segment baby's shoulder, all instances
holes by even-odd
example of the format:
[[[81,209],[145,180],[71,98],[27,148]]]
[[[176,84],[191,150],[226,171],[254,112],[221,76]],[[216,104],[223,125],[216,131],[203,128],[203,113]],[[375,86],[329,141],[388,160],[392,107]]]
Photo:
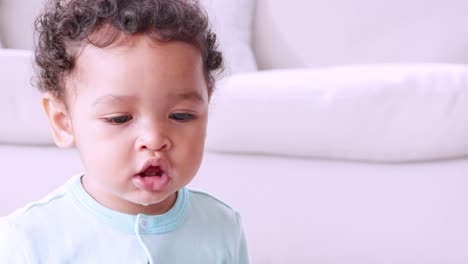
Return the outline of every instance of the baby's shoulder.
[[[23,207],[4,217],[0,218],[0,263],[25,263],[30,257],[30,251],[31,245],[43,240],[45,234],[49,232],[66,212],[62,209],[65,207],[64,199],[66,196],[65,192],[61,187],[55,191],[41,199],[37,201],[30,203]]]
[[[220,207],[224,209],[231,210],[229,211],[233,210],[232,207],[227,204],[219,199],[205,192],[197,190],[191,189],[189,189],[191,199],[195,201],[209,204],[213,206]]]
[[[24,227],[31,226],[42,222],[47,223],[52,223],[54,218],[60,218],[60,214],[66,213],[66,208],[70,209],[70,205],[65,188],[61,187],[39,200],[30,203],[21,208],[16,210],[9,215],[5,217],[4,221],[8,222],[12,225]]]
[[[230,223],[237,226],[239,225],[239,213],[230,206],[224,202],[217,198],[207,193],[201,191],[195,190],[189,190],[190,194],[191,211],[208,221],[218,221],[226,223]]]

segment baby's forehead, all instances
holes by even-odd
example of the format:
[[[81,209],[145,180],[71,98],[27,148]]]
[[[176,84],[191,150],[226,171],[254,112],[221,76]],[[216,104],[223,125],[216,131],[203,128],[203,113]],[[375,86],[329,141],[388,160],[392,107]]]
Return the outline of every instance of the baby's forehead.
[[[158,43],[146,36],[134,36],[131,40],[118,46],[108,47],[103,48],[91,45],[85,46],[76,59],[75,69],[69,77],[73,87],[79,93],[84,90],[95,99],[94,105],[130,103],[137,101],[144,101],[145,97],[152,96],[158,100],[171,101],[208,102],[208,85],[204,70],[203,60],[199,50],[189,43],[173,41],[164,43]]]
[[[101,47],[91,44],[83,45],[80,49],[75,52],[74,66],[70,74],[80,77],[109,69],[114,69],[114,77],[119,78],[119,76],[132,68],[138,68],[143,72],[155,74],[159,71],[169,75],[179,72],[189,72],[194,69],[198,70],[201,75],[206,75],[204,68],[203,58],[201,53],[197,47],[190,43],[178,41],[161,42],[157,41],[146,35],[136,35],[132,36],[127,36],[125,40],[117,44],[111,46]],[[168,64],[177,64],[178,67],[172,68],[170,72],[163,66]]]
[[[150,34],[137,34],[120,37],[110,45],[102,46],[95,43],[89,42],[77,45],[77,47],[74,52],[74,58],[77,63],[84,58],[94,58],[100,61],[109,60],[127,55],[143,53],[148,56],[147,59],[151,59],[150,55],[158,57],[183,57],[187,55],[194,55],[200,59],[203,59],[201,50],[196,44],[191,42],[174,40],[170,41],[162,41],[155,39]],[[176,48],[178,52],[171,52]]]

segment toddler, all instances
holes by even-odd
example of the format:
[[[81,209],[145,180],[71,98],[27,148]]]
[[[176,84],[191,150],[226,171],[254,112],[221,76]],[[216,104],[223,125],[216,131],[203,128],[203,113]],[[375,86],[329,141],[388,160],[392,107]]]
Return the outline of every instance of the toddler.
[[[37,44],[35,53],[38,75],[38,85],[43,94],[42,102],[56,144],[60,147],[77,147],[86,172],[71,178],[66,184],[42,200],[32,203],[1,220],[0,231],[0,263],[142,263],[162,263],[166,264],[189,263],[249,263],[245,238],[238,213],[222,202],[205,193],[189,190],[185,187],[195,176],[202,160],[210,97],[214,90],[214,74],[222,68],[222,55],[217,49],[215,34],[210,31],[206,14],[196,0],[50,0],[36,22]]]

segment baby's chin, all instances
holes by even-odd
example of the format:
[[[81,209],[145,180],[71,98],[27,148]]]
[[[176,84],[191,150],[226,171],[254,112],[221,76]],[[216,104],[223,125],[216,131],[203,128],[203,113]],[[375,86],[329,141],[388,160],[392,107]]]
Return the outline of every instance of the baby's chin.
[[[166,200],[164,199],[134,199],[136,200],[131,200],[131,202],[139,206],[142,206],[147,207],[152,205],[156,206],[158,205],[162,205],[162,203]]]
[[[133,199],[127,199],[131,202],[138,206],[140,206],[145,207],[145,211],[149,210],[154,211],[161,213],[167,212],[172,207],[175,202],[175,199],[170,199],[176,196],[176,194],[174,193],[171,194],[162,196],[160,195],[152,195],[149,197],[140,197]]]

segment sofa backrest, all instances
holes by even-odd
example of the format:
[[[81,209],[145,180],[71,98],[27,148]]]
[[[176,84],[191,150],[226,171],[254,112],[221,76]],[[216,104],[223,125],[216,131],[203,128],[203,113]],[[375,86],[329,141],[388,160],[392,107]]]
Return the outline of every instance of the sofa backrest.
[[[259,0],[254,23],[254,49],[259,67],[263,69],[366,63],[424,63],[428,62],[457,63],[468,63],[468,28],[464,25],[468,24],[468,18],[465,11],[468,7],[468,2],[463,0],[449,0],[445,1],[435,0],[356,0],[352,1],[342,0],[295,0],[291,1],[273,0]]]
[[[295,0],[291,1],[275,0],[256,0],[256,7],[252,32],[254,52],[260,69],[289,68],[343,64],[372,63],[423,63],[427,62],[468,63],[468,28],[464,26],[468,21],[465,11],[468,7],[468,2],[463,0],[396,0],[392,1],[382,0],[357,0],[353,1],[339,0]],[[44,0],[1,0],[0,5],[0,38],[6,47],[11,48],[28,49],[32,47],[32,22],[38,10]]]

